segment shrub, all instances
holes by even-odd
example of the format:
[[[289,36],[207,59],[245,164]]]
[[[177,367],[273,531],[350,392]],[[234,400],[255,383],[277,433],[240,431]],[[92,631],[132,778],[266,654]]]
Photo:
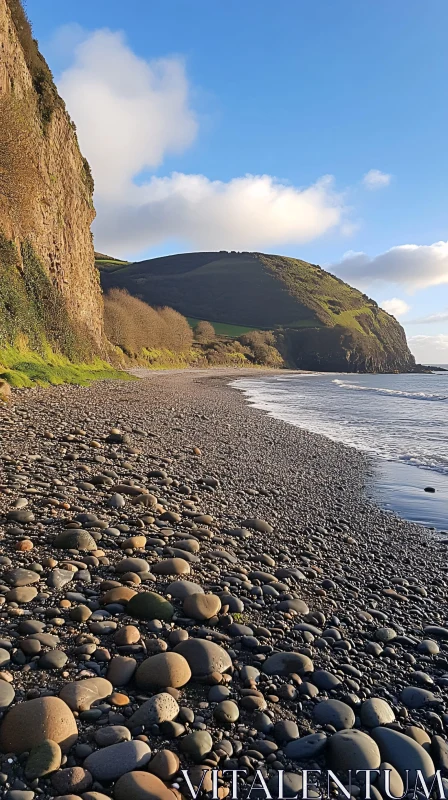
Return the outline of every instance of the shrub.
[[[105,329],[106,335],[113,345],[119,346],[127,355],[134,356],[142,354],[143,350],[165,349],[177,353],[186,352],[192,346],[192,332],[185,317],[172,309],[167,307],[155,309],[139,299],[128,294],[127,290],[113,289],[105,297]]]
[[[206,321],[199,321],[194,329],[194,335],[195,339],[199,342],[207,342],[212,340],[216,337],[215,330],[213,326],[210,322]]]

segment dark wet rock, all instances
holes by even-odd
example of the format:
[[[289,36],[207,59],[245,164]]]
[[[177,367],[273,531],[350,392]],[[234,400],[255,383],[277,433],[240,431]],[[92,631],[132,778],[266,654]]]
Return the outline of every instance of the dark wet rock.
[[[328,743],[328,763],[331,769],[335,771],[344,772],[350,769],[375,769],[379,768],[381,761],[380,751],[376,742],[368,735],[362,731],[354,730],[342,730],[329,738]]]
[[[71,529],[67,530],[64,530],[59,533],[54,542],[54,547],[58,549],[68,549],[82,551],[91,551],[97,549],[97,545],[94,539],[89,532],[81,529]]]
[[[138,619],[151,620],[156,619],[170,621],[174,612],[174,607],[165,598],[158,594],[153,592],[145,591],[137,594],[130,600],[127,606],[127,614]]]
[[[314,668],[311,659],[301,653],[289,652],[279,652],[269,656],[263,665],[263,672],[269,675],[289,675],[293,673],[302,674],[312,672]]]

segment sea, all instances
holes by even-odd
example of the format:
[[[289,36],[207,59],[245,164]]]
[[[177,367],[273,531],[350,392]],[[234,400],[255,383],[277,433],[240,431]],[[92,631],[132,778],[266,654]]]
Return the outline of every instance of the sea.
[[[241,390],[252,405],[279,419],[370,454],[372,458],[374,477],[366,493],[384,508],[402,517],[438,531],[448,532],[448,372],[435,372],[427,374],[374,375],[315,373],[237,379],[231,384]]]

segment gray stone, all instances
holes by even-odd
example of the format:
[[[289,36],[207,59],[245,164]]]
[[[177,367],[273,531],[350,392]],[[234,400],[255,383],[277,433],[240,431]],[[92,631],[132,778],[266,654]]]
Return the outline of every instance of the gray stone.
[[[362,725],[369,728],[373,728],[379,726],[386,725],[395,721],[395,714],[393,710],[387,702],[381,698],[373,697],[363,702],[360,712],[360,716]]]
[[[112,781],[129,772],[142,768],[150,761],[151,755],[151,751],[148,745],[144,742],[137,740],[131,740],[118,743],[104,748],[93,753],[86,758],[83,764],[84,768],[90,772],[96,780],[103,781]]]
[[[339,731],[345,729],[353,728],[355,721],[355,715],[351,707],[341,701],[334,699],[320,701],[314,708],[314,718],[319,724],[323,725],[330,724]]]
[[[307,656],[300,653],[290,652],[279,652],[272,655],[267,658],[263,665],[263,672],[269,675],[287,675],[295,673],[300,675],[314,670],[313,662]]]
[[[181,654],[187,661],[190,667],[193,677],[204,677],[209,675],[214,672],[223,673],[230,669],[232,664],[229,653],[217,644],[206,639],[191,639],[181,642],[174,648],[174,652]]]
[[[408,768],[410,784],[412,786],[416,779],[416,770],[420,770],[425,780],[432,780],[435,773],[435,769],[434,764],[430,756],[423,747],[410,737],[404,734],[392,729],[384,727],[377,727],[372,730],[372,737],[378,745],[381,753],[382,760],[391,763],[400,774],[404,780]]]
[[[153,696],[142,704],[139,708],[129,719],[127,723],[130,729],[142,726],[146,727],[155,724],[160,724],[166,721],[171,721],[175,719],[179,712],[179,706],[175,699],[169,693],[163,692]]]
[[[325,749],[327,745],[327,736],[321,732],[311,734],[299,739],[289,742],[284,749],[285,756],[293,760],[304,761],[313,760],[319,756]]]
[[[328,743],[328,764],[333,771],[344,772],[350,769],[354,770],[361,769],[375,769],[379,768],[381,761],[380,751],[377,744],[370,736],[363,732],[356,730],[342,730],[329,738]]]

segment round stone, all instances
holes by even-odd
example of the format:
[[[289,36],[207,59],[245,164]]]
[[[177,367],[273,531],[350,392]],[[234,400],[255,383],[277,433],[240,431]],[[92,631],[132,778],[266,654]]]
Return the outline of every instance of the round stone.
[[[119,646],[126,646],[138,643],[140,639],[140,631],[136,626],[128,625],[117,630],[113,637],[115,643]]]
[[[51,670],[58,670],[63,668],[68,661],[68,657],[65,652],[60,650],[55,649],[47,653],[44,653],[40,658],[38,664],[40,669]]]
[[[114,796],[115,800],[148,800],[176,800],[174,793],[155,775],[148,772],[143,772],[133,771],[126,774],[119,778],[114,788]]]
[[[54,541],[54,547],[58,549],[72,549],[80,551],[91,551],[97,549],[97,544],[94,538],[86,531],[82,529],[67,529],[62,531],[61,531]]]
[[[132,738],[128,728],[120,725],[112,725],[99,728],[95,733],[95,740],[99,747],[107,747],[124,741],[128,741]]]
[[[375,769],[379,768],[381,761],[380,751],[376,743],[370,736],[363,732],[356,730],[342,730],[329,738],[328,743],[328,761],[330,768],[336,771],[344,772],[350,769],[356,770],[361,769]]]
[[[179,643],[174,650],[185,658],[189,665],[193,676],[198,678],[210,676],[213,673],[223,673],[230,669],[232,665],[231,659],[227,651],[215,643],[207,640],[191,638]]]
[[[113,690],[113,686],[108,680],[101,678],[87,678],[80,681],[67,683],[62,689],[60,693],[60,698],[74,711],[85,711],[90,709],[92,703],[110,696]]]
[[[40,581],[40,575],[32,570],[21,568],[12,570],[6,574],[5,579],[8,584],[14,587],[24,587]]]
[[[241,523],[241,527],[254,530],[261,533],[273,533],[273,527],[269,523],[264,520],[257,518],[251,518],[245,520]]]
[[[130,557],[122,560],[117,564],[115,566],[115,571],[118,573],[122,573],[133,572],[138,574],[146,572],[149,572],[149,566],[148,562],[140,558]]]
[[[414,786],[416,779],[416,770],[420,770],[426,782],[433,780],[435,772],[434,764],[431,757],[421,745],[410,737],[398,731],[385,727],[377,727],[372,730],[372,736],[380,749],[382,760],[391,763],[405,781],[406,779],[406,770],[409,770],[409,785]]]
[[[305,615],[309,613],[309,608],[307,604],[301,599],[294,598],[279,602],[276,606],[276,609],[280,611],[292,611],[299,615]]]
[[[37,778],[43,777],[59,769],[61,764],[62,752],[59,744],[49,739],[47,739],[32,749],[28,757],[25,768],[25,774],[28,780],[33,780]]]
[[[323,732],[318,732],[288,743],[284,750],[286,757],[293,760],[304,761],[313,760],[321,754],[325,750],[327,743],[327,737]]]
[[[179,708],[178,704],[171,694],[163,692],[153,696],[139,707],[130,718],[127,723],[130,729],[142,726],[146,727],[155,724],[159,725],[165,722],[174,720],[177,716],[179,712]]]
[[[134,658],[123,656],[114,656],[110,662],[107,674],[107,679],[114,687],[119,686],[126,686],[133,676],[136,669],[137,664]]]
[[[149,772],[154,774],[163,781],[172,780],[178,771],[180,766],[180,762],[178,756],[173,752],[164,748],[154,756],[150,762],[147,768]]]
[[[26,701],[15,705],[7,714],[0,727],[0,749],[5,753],[11,752],[18,754],[27,751],[49,739],[59,744],[63,752],[69,750],[76,740],[78,735],[76,721],[70,708],[62,699],[54,697],[43,697]]]
[[[269,675],[287,675],[295,673],[300,675],[314,670],[313,662],[307,656],[300,653],[290,652],[279,652],[272,655],[267,658],[263,665],[263,672]]]
[[[144,690],[154,688],[162,688],[169,687],[178,688],[184,686],[191,679],[191,670],[188,662],[180,653],[174,652],[163,652],[150,657],[141,663],[137,670],[135,678],[137,687]]]
[[[373,697],[365,701],[361,706],[360,715],[362,725],[369,728],[373,728],[382,725],[386,725],[395,721],[395,714],[393,710],[387,702],[380,698]]]
[[[230,700],[225,700],[217,704],[215,708],[213,713],[215,718],[218,722],[225,723],[233,723],[237,721],[239,717],[239,711],[238,707],[236,703]]]
[[[74,766],[66,769],[58,770],[53,776],[51,780],[54,789],[59,796],[66,796],[70,794],[77,795],[88,789],[92,783],[92,775],[82,767],[78,766]]]
[[[104,594],[101,599],[101,603],[103,606],[116,603],[123,605],[127,605],[127,604],[136,594],[136,592],[130,588],[125,586],[117,587],[111,589]]]
[[[129,601],[126,611],[129,616],[139,619],[153,620],[156,619],[166,621],[170,621],[174,612],[173,606],[163,597],[155,592],[145,591],[137,594]]]
[[[317,722],[322,725],[331,724],[337,731],[353,728],[355,721],[355,715],[351,707],[341,701],[334,699],[320,701],[314,708],[314,717]]]
[[[202,621],[210,619],[216,615],[221,608],[221,600],[217,595],[199,593],[187,596],[184,601],[183,608],[185,615],[194,619]]]
[[[0,680],[0,710],[6,709],[13,701],[15,697],[15,692],[13,686],[5,680]]]
[[[208,731],[193,731],[192,733],[188,734],[180,740],[180,748],[183,753],[187,755],[199,764],[205,756],[212,750],[213,744],[213,739]]]
[[[167,594],[171,595],[174,599],[178,599],[184,601],[187,596],[194,594],[203,594],[204,592],[203,588],[199,585],[191,581],[179,580],[180,581],[175,581],[169,584],[166,590]]]
[[[417,687],[405,687],[401,693],[401,699],[405,706],[412,709],[419,709],[431,703],[437,702],[437,698],[431,691]]]
[[[149,761],[151,757],[151,751],[149,747],[145,742],[136,740],[122,742],[106,747],[94,752],[86,758],[83,765],[93,776],[96,780],[103,781],[112,781],[133,770],[140,769],[144,767]]]
[[[152,565],[152,573],[158,575],[173,575],[190,574],[190,565],[184,558],[169,558]]]
[[[25,604],[34,600],[38,593],[36,588],[32,586],[25,586],[21,587],[18,587],[11,590],[6,593],[6,602],[11,603]]]

